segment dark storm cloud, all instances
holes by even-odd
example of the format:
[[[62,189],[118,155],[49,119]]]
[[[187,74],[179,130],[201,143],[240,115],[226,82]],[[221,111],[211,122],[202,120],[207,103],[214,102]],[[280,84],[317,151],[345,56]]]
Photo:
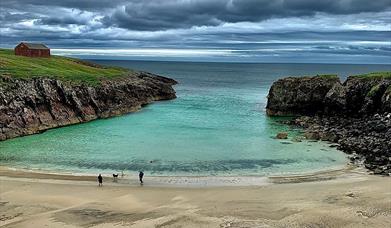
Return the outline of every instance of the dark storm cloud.
[[[303,59],[315,56],[335,57],[342,56],[346,60],[348,55],[354,58],[390,62],[391,50],[390,46],[391,28],[391,0],[220,0],[60,0],[0,0],[0,22],[1,46],[11,47],[21,40],[44,42],[54,48],[113,48],[178,49],[185,50],[182,55],[192,55],[188,50],[194,50],[195,55],[209,55],[207,51],[197,52],[195,49],[210,50],[210,55],[236,59],[247,58],[279,58],[284,59],[298,56]],[[167,55],[173,54],[166,50]]]
[[[196,1],[168,0],[163,3],[160,1],[148,1],[138,0],[129,2],[122,7],[118,9],[111,15],[106,16],[104,19],[106,25],[114,24],[120,27],[136,30],[156,30],[178,28],[188,28],[194,26],[213,26],[227,22],[245,22],[243,21],[256,22],[272,18],[276,18],[298,16],[311,16],[318,12],[333,14],[351,14],[365,12],[378,12],[390,7],[391,0],[379,0],[375,1],[359,0],[324,0],[320,1],[308,0],[277,0],[273,1],[267,0],[202,0]]]
[[[100,11],[106,8],[113,8],[119,5],[123,4],[127,2],[127,0],[19,0],[21,1],[13,0],[1,0],[0,6],[5,8],[14,9],[24,9],[36,6],[39,7],[62,7],[74,9],[87,10],[95,10]]]
[[[67,16],[69,17],[53,17],[43,18],[39,19],[36,23],[38,24],[49,25],[66,25],[77,24],[79,25],[86,24],[86,21],[84,20],[80,20],[77,18]]]
[[[70,0],[25,0],[21,1],[9,0],[2,0],[1,7],[5,9],[26,10],[31,10],[40,11],[40,9],[46,10],[52,7],[62,7],[72,9],[85,10],[103,13],[104,19],[102,20],[106,26],[117,26],[133,30],[142,30],[149,31],[178,28],[188,28],[194,26],[215,26],[225,22],[256,22],[272,18],[276,18],[298,16],[311,16],[318,12],[333,14],[351,14],[365,12],[377,12],[385,10],[391,6],[391,0],[378,0],[374,1],[362,0],[323,0],[319,1],[309,0],[203,0],[194,1],[188,0],[133,0],[129,1],[117,0],[100,0],[92,1]],[[59,22],[60,24],[67,23],[73,24],[77,21],[61,19],[61,15],[54,15],[53,18],[44,18],[42,22],[54,23]]]

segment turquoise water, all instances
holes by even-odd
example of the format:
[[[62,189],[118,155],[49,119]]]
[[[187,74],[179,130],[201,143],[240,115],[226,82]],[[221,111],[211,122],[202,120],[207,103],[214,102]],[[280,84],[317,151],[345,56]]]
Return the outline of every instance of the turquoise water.
[[[268,175],[309,172],[340,167],[347,163],[345,155],[325,143],[294,140],[300,132],[280,123],[279,119],[265,117],[266,96],[271,83],[278,78],[289,75],[304,75],[320,73],[338,73],[343,76],[352,74],[383,70],[389,70],[390,66],[378,65],[332,65],[310,64],[240,64],[218,63],[141,62],[137,61],[97,61],[101,63],[116,65],[145,70],[175,78],[180,83],[175,87],[178,98],[171,101],[158,102],[147,106],[138,112],[118,117],[50,130],[40,134],[0,142],[0,165],[22,168],[60,172],[89,173],[135,172],[142,169],[148,175]],[[277,140],[273,138],[280,131],[289,131],[289,140]]]

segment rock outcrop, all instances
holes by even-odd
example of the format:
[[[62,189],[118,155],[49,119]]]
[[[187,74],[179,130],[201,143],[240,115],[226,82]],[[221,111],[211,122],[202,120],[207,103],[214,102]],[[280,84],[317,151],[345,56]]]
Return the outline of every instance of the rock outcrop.
[[[52,128],[89,121],[100,118],[105,118],[135,111],[142,106],[154,101],[172,99],[176,98],[175,92],[172,85],[177,84],[175,80],[159,76],[144,72],[139,73],[117,79],[101,81],[100,85],[96,86],[91,86],[84,84],[75,85],[55,79],[36,78],[27,80],[8,77],[0,77],[0,141],[20,136],[34,134]]]
[[[310,139],[330,141],[338,144],[339,149],[351,155],[353,161],[363,160],[365,166],[376,174],[390,175],[391,171],[391,77],[379,77],[351,76],[342,84],[337,77],[318,77],[288,78],[280,79],[272,85],[268,95],[267,114],[273,116],[299,116],[290,122],[305,129],[304,137]]]
[[[290,77],[281,79],[274,83],[269,92],[266,110],[268,115],[275,116],[320,115],[340,115],[359,116],[370,115],[376,113],[390,112],[391,108],[391,78],[379,77],[361,77],[351,76],[342,84],[338,77],[322,76],[316,76],[314,77]]]
[[[334,85],[339,83],[339,79],[336,77],[326,77],[319,76],[315,77],[300,77],[302,78],[292,77],[285,78],[274,82],[269,92],[267,107],[267,114],[273,116],[284,116],[308,114],[315,114],[321,112],[324,108],[326,94],[332,89]]]

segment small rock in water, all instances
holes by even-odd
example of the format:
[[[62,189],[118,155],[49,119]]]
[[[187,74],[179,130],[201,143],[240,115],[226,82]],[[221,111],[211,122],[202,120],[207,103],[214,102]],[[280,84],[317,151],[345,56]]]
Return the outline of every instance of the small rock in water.
[[[288,133],[286,132],[279,132],[276,136],[277,139],[287,139],[288,137]]]
[[[319,140],[320,138],[319,133],[317,132],[306,132],[305,131],[304,136],[306,139],[315,140]]]

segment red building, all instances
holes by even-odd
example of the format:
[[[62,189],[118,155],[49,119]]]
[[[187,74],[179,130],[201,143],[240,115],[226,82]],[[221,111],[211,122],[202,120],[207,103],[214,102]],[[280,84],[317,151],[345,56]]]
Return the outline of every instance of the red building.
[[[36,43],[30,43],[22,42],[19,44],[14,48],[15,54],[16,55],[31,57],[50,57],[50,49],[46,46],[44,44]]]

